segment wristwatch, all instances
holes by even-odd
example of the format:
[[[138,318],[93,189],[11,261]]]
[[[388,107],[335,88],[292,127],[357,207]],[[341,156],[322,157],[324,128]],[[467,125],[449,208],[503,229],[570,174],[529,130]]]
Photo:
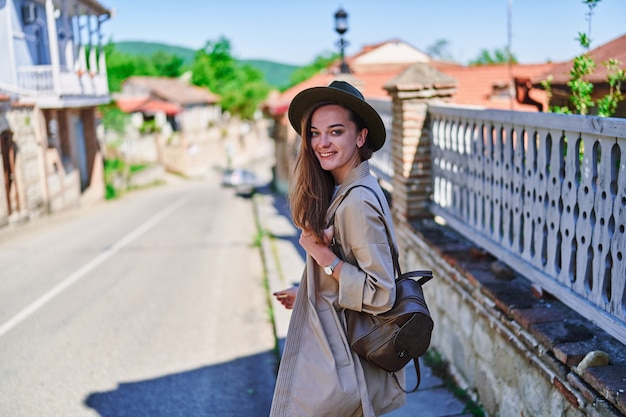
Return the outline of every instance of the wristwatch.
[[[336,268],[340,261],[340,257],[336,257],[334,261],[330,264],[324,267],[324,272],[328,275],[332,275],[335,268]]]

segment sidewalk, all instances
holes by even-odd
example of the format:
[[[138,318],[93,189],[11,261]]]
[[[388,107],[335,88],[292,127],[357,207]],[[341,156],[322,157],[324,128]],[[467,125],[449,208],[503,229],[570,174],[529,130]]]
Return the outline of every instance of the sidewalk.
[[[288,207],[286,197],[269,192],[257,194],[254,199],[255,211],[261,228],[264,232],[262,242],[262,249],[268,276],[270,294],[275,291],[280,290],[299,282],[304,266],[303,253],[298,244],[298,231],[292,223],[288,215]],[[429,367],[421,363],[421,381],[420,388],[415,392],[407,395],[407,405],[402,408],[386,415],[390,417],[407,417],[411,416],[430,417],[447,417],[451,416],[472,417],[468,412],[464,413],[465,404],[446,388],[442,380],[434,375]],[[271,297],[274,314],[276,336],[279,343],[279,350],[282,351],[290,316],[290,311],[283,308],[281,304]],[[407,380],[407,386],[415,386],[415,372],[412,363],[406,368]]]

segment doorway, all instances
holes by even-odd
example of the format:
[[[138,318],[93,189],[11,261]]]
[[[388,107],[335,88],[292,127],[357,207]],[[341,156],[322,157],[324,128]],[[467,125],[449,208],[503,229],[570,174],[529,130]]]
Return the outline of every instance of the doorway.
[[[0,133],[0,151],[2,156],[2,160],[4,177],[5,194],[7,202],[8,214],[10,215],[15,211],[19,211],[19,199],[17,193],[17,187],[14,183],[15,177],[15,159],[17,150],[17,146],[13,140],[13,132],[9,130],[5,130]],[[12,204],[12,190],[14,193],[15,204]]]

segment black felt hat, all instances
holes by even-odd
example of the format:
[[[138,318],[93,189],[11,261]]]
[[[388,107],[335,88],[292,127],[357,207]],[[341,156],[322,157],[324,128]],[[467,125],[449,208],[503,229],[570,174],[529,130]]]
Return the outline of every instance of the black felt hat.
[[[301,125],[302,119],[306,112],[315,104],[322,101],[336,102],[352,110],[366,125],[368,129],[368,134],[367,139],[369,146],[373,151],[377,151],[383,146],[386,136],[386,132],[384,124],[378,112],[370,105],[365,100],[360,91],[350,84],[344,81],[334,81],[327,87],[313,87],[302,91],[295,96],[290,105],[288,112],[288,116],[291,124],[296,131],[301,135]]]

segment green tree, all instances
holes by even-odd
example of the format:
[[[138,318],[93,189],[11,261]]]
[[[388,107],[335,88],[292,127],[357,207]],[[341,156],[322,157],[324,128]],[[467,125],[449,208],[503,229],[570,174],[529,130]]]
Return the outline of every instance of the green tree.
[[[252,119],[259,104],[266,98],[270,88],[260,71],[248,65],[241,65],[232,55],[230,41],[222,36],[215,42],[210,41],[206,42],[205,47],[196,52],[192,66],[192,84],[207,88],[212,92],[220,96],[222,108],[245,119]]]
[[[570,79],[567,84],[572,93],[570,100],[574,106],[578,111],[578,113],[584,115],[588,114],[590,108],[594,106],[594,102],[591,98],[591,94],[594,88],[593,84],[587,80],[587,76],[592,75],[596,67],[595,63],[587,52],[574,58],[573,66],[570,72]],[[580,44],[588,48],[589,41],[582,32],[579,37]]]
[[[241,118],[249,120],[253,118],[260,102],[266,98],[270,88],[264,79],[263,75],[257,70],[251,66],[247,65],[243,65],[237,69],[235,78],[224,85],[223,93],[221,102],[222,106],[233,114],[238,114]]]
[[[195,85],[206,87],[211,91],[222,96],[227,86],[237,79],[237,63],[231,54],[231,46],[229,40],[223,37],[214,42],[208,41],[203,48],[196,52],[192,66],[192,83]]]
[[[130,57],[116,50],[114,43],[108,43],[104,48],[107,59],[106,63],[109,88],[110,92],[117,92],[121,91],[121,83],[127,78],[135,74],[136,70],[136,65],[134,60]]]
[[[509,63],[508,53],[506,49],[496,49],[491,52],[486,49],[482,49],[477,57],[469,62],[469,66]],[[511,53],[511,63],[518,63],[517,58]]]
[[[621,92],[621,83],[626,81],[626,75],[625,71],[621,66],[621,61],[614,59],[610,59],[603,64],[607,67],[608,72],[607,79],[610,89],[609,93],[600,99],[597,104],[598,106],[598,115],[609,117],[616,112],[618,103],[623,99]]]
[[[426,48],[426,52],[431,58],[451,61],[455,61],[452,55],[449,51],[450,45],[450,41],[443,39],[438,39],[431,45]]]
[[[114,43],[110,42],[104,48],[107,59],[107,71],[110,91],[115,92],[121,91],[121,85],[124,80],[132,76],[151,76],[178,77],[184,72],[183,59],[175,55],[170,55],[159,50],[149,57],[125,54],[117,50]]]
[[[571,92],[569,99],[576,114],[586,115],[590,113],[590,109],[597,105],[597,115],[603,117],[611,117],[617,109],[618,104],[623,98],[621,94],[621,83],[626,81],[626,75],[621,62],[614,58],[602,63],[608,69],[607,80],[610,92],[595,103],[592,98],[594,86],[587,78],[595,72],[596,64],[589,53],[591,42],[591,21],[593,10],[601,0],[583,0],[582,2],[588,6],[589,10],[586,14],[589,22],[588,33],[578,33],[577,41],[586,52],[574,58],[569,80],[567,84]],[[550,76],[541,82],[550,101],[552,95],[552,77]],[[572,108],[565,106],[550,106],[549,112],[572,114]]]
[[[166,77],[178,77],[183,74],[184,60],[182,57],[168,54],[162,51],[156,51],[152,56],[151,62],[154,66],[155,71],[159,76]]]
[[[111,103],[104,105],[100,106],[100,110],[102,114],[102,122],[106,130],[114,132],[121,136],[125,133],[126,128],[130,122],[130,116],[122,111],[113,104]]]
[[[339,53],[328,52],[317,56],[316,56],[313,62],[298,69],[291,74],[289,87],[296,85],[310,78],[316,74],[327,69],[332,64],[341,58]]]

